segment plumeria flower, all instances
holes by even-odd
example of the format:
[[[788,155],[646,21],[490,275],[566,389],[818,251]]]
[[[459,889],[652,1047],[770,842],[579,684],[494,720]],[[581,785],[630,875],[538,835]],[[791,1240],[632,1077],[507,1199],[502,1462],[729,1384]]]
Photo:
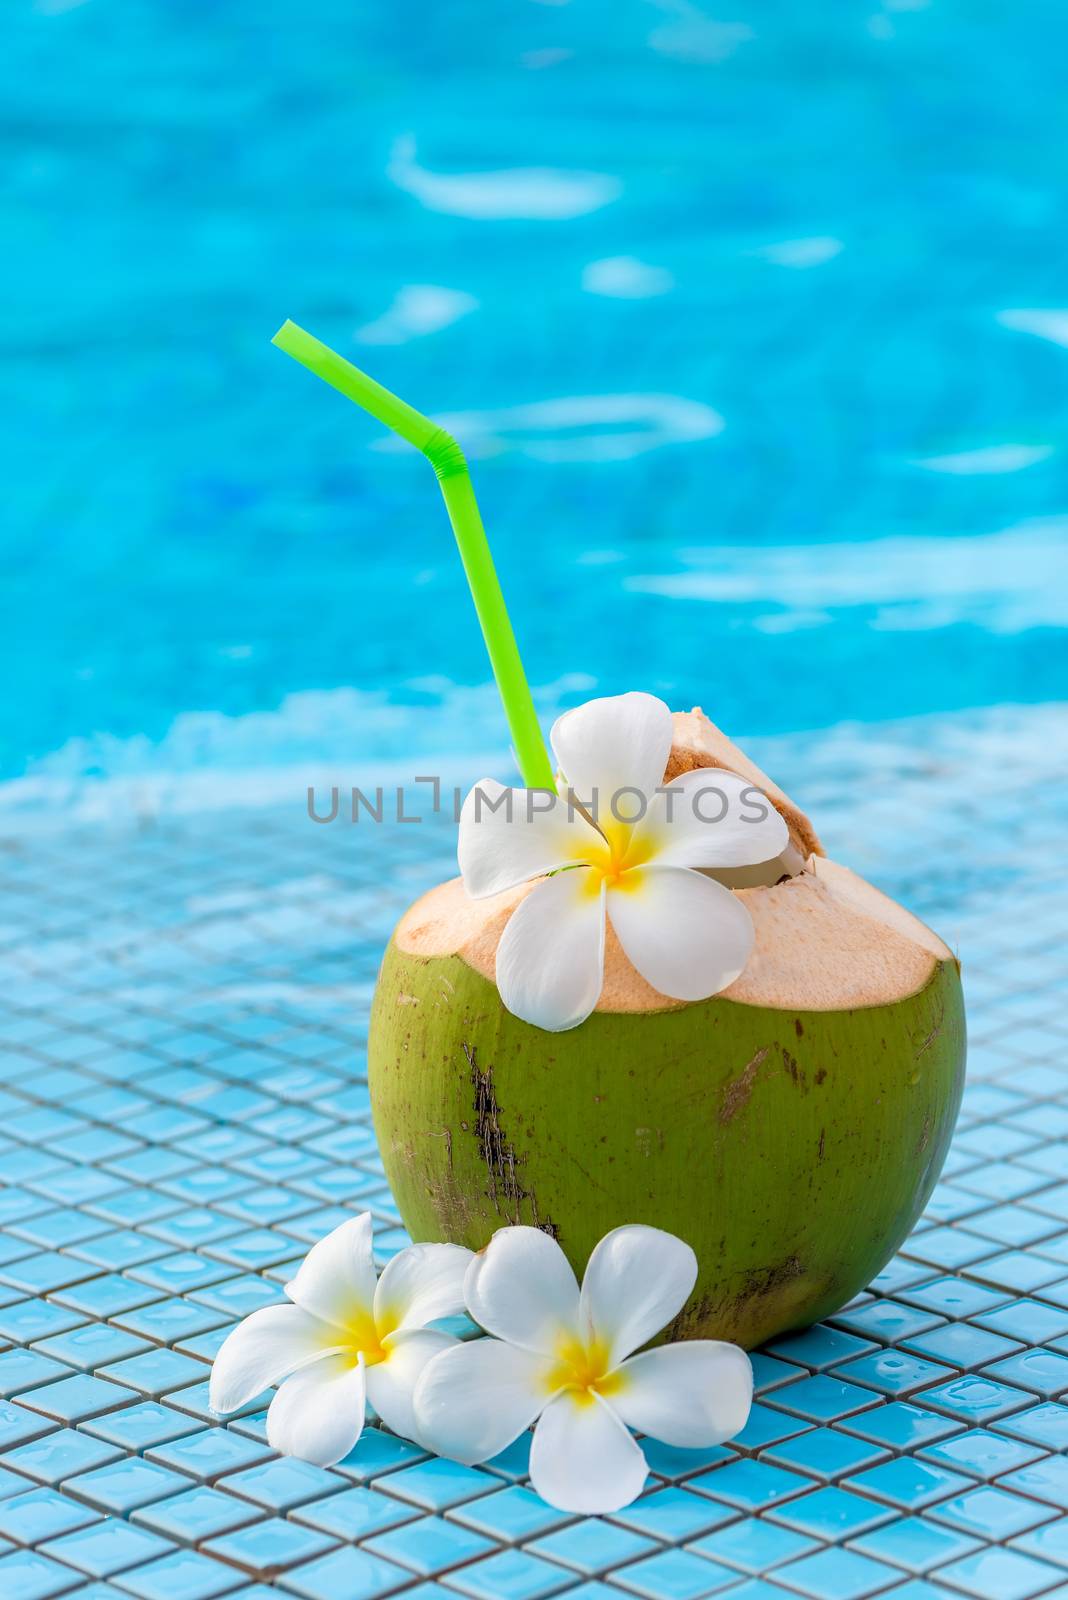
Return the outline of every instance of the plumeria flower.
[[[464,1311],[462,1285],[472,1252],[454,1245],[418,1244],[394,1255],[376,1282],[370,1214],[364,1213],[340,1225],[313,1247],[284,1291],[292,1303],[267,1306],[244,1319],[222,1344],[213,1364],[209,1397],[212,1410],[222,1415],[238,1409],[268,1386],[282,1384],[267,1410],[267,1440],[274,1449],[326,1467],[347,1455],[362,1434],[367,1399],[388,1427],[407,1438],[415,1436],[410,1397],[425,1363],[457,1341],[426,1324]]]
[[[414,1410],[419,1442],[440,1454],[471,1465],[494,1457],[536,1421],[530,1461],[532,1487],[551,1505],[576,1513],[610,1513],[634,1501],[645,1483],[648,1463],[630,1428],[681,1448],[707,1447],[730,1438],[745,1425],[752,1401],[752,1368],[740,1348],[714,1340],[677,1343],[634,1354],[678,1313],[694,1288],[698,1266],[692,1249],[677,1237],[648,1226],[628,1225],[606,1234],[590,1256],[581,1289],[558,1243],[546,1233],[526,1225],[501,1229],[467,1269],[465,1297],[470,1315],[494,1337],[456,1345],[430,1360],[415,1387]]]
[[[702,871],[768,862],[786,847],[789,832],[781,816],[745,778],[720,769],[699,769],[662,784],[674,734],[670,709],[655,696],[636,692],[590,701],[558,718],[550,736],[566,794],[506,788],[486,778],[468,796],[461,813],[458,855],[465,888],[474,899],[491,896],[533,879],[542,879],[515,909],[498,944],[495,976],[504,1005],[517,1016],[546,1030],[560,1031],[579,1025],[594,1009],[603,987],[606,917],[633,967],[662,995],[685,1001],[703,999],[725,989],[745,968],[755,939],[751,919],[740,898]]]

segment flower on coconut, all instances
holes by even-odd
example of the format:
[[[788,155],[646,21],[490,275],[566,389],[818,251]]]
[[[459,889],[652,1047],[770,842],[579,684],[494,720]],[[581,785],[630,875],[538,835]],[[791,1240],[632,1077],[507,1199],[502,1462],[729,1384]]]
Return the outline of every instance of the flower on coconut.
[[[507,788],[483,779],[465,799],[459,826],[458,858],[465,889],[476,900],[540,879],[511,915],[497,948],[496,979],[504,1006],[521,1019],[553,1032],[578,1026],[595,1008],[603,986],[606,922],[610,922],[627,959],[655,990],[670,998],[692,1002],[718,993],[741,975],[755,941],[752,921],[742,901],[706,872],[770,862],[789,842],[786,822],[750,781],[723,769],[699,769],[662,783],[674,735],[671,712],[662,699],[635,692],[588,702],[562,715],[552,727],[551,742],[566,793]]]
[[[270,1385],[280,1384],[267,1412],[267,1440],[274,1449],[326,1467],[348,1455],[362,1433],[367,1400],[389,1428],[407,1438],[413,1438],[412,1393],[426,1362],[458,1342],[449,1335],[426,1324],[463,1312],[463,1278],[473,1256],[467,1249],[447,1244],[416,1244],[397,1253],[377,1277],[370,1214],[364,1213],[345,1222],[313,1246],[285,1291],[290,1303],[268,1306],[247,1316],[223,1342],[212,1366],[209,1395],[210,1408],[220,1415],[234,1412]]]
[[[693,1251],[679,1238],[650,1226],[626,1225],[607,1234],[591,1253],[581,1288],[562,1250],[552,1236],[529,1226],[500,1229],[466,1270],[465,1297],[469,1314],[494,1337],[457,1344],[429,1361],[415,1387],[414,1414],[420,1444],[469,1466],[490,1459],[535,1423],[530,1459],[531,1485],[542,1498],[559,1509],[584,1514],[612,1513],[635,1500],[645,1484],[648,1463],[630,1428],[679,1448],[705,1448],[731,1438],[745,1425],[752,1403],[752,1369],[747,1355],[733,1344],[690,1340],[635,1353],[678,1314],[694,1287],[698,1268]]]

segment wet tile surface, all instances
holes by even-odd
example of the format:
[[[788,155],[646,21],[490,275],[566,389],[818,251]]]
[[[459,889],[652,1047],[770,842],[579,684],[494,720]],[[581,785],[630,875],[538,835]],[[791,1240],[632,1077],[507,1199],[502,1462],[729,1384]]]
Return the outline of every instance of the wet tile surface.
[[[937,743],[924,751],[780,743],[777,768],[820,817],[828,847],[930,920],[961,953],[969,997],[971,1069],[956,1139],[926,1217],[870,1290],[825,1325],[779,1340],[756,1357],[757,1402],[746,1432],[728,1448],[688,1452],[649,1443],[650,1481],[644,1499],[614,1518],[574,1519],[551,1510],[529,1488],[524,1440],[485,1468],[452,1467],[373,1427],[337,1470],[277,1460],[263,1441],[263,1397],[222,1426],[208,1414],[205,1387],[212,1353],[235,1319],[278,1298],[289,1264],[345,1214],[369,1208],[384,1256],[405,1241],[371,1135],[363,1050],[375,968],[392,921],[422,888],[451,871],[447,829],[331,830],[272,811],[166,820],[137,832],[107,824],[0,839],[0,1595],[12,1600],[76,1593],[175,1600],[282,1593],[314,1600],[372,1600],[401,1590],[496,1600],[634,1595],[653,1600],[973,1596],[990,1600],[1058,1594],[1068,1583],[1068,1027],[1058,1001],[1068,918],[1041,871],[1059,802],[1037,769],[1000,773],[997,789],[976,786],[970,751]]]

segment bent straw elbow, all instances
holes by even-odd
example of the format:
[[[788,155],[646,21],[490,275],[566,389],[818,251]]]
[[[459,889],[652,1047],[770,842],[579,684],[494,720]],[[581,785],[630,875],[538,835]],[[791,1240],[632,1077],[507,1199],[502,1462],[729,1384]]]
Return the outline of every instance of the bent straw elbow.
[[[462,448],[453,436],[439,426],[421,447],[423,454],[430,462],[439,481],[460,475],[468,475],[469,469]]]
[[[478,508],[466,460],[461,447],[448,431],[423,415],[292,321],[286,320],[271,342],[418,449],[433,466],[449,515],[513,741],[515,753],[526,786],[554,789],[553,769],[540,728]]]

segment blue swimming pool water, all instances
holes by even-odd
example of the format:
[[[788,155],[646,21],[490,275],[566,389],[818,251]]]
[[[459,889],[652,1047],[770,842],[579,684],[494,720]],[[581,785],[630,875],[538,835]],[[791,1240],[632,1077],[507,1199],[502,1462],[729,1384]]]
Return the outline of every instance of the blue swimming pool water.
[[[1068,342],[1062,68],[1068,20],[1054,0],[750,4],[709,12],[687,0],[642,4],[287,5],[40,0],[7,8],[4,25],[4,325],[9,379],[2,556],[6,694],[3,775],[235,767],[397,751],[416,726],[427,749],[481,749],[504,741],[441,505],[425,462],[383,447],[374,427],[270,348],[269,334],[289,314],[425,409],[451,418],[467,447],[530,673],[543,707],[638,684],[704,707],[732,729],[761,733],[1055,698],[1065,692],[1064,587],[1055,577],[1067,521]]]

